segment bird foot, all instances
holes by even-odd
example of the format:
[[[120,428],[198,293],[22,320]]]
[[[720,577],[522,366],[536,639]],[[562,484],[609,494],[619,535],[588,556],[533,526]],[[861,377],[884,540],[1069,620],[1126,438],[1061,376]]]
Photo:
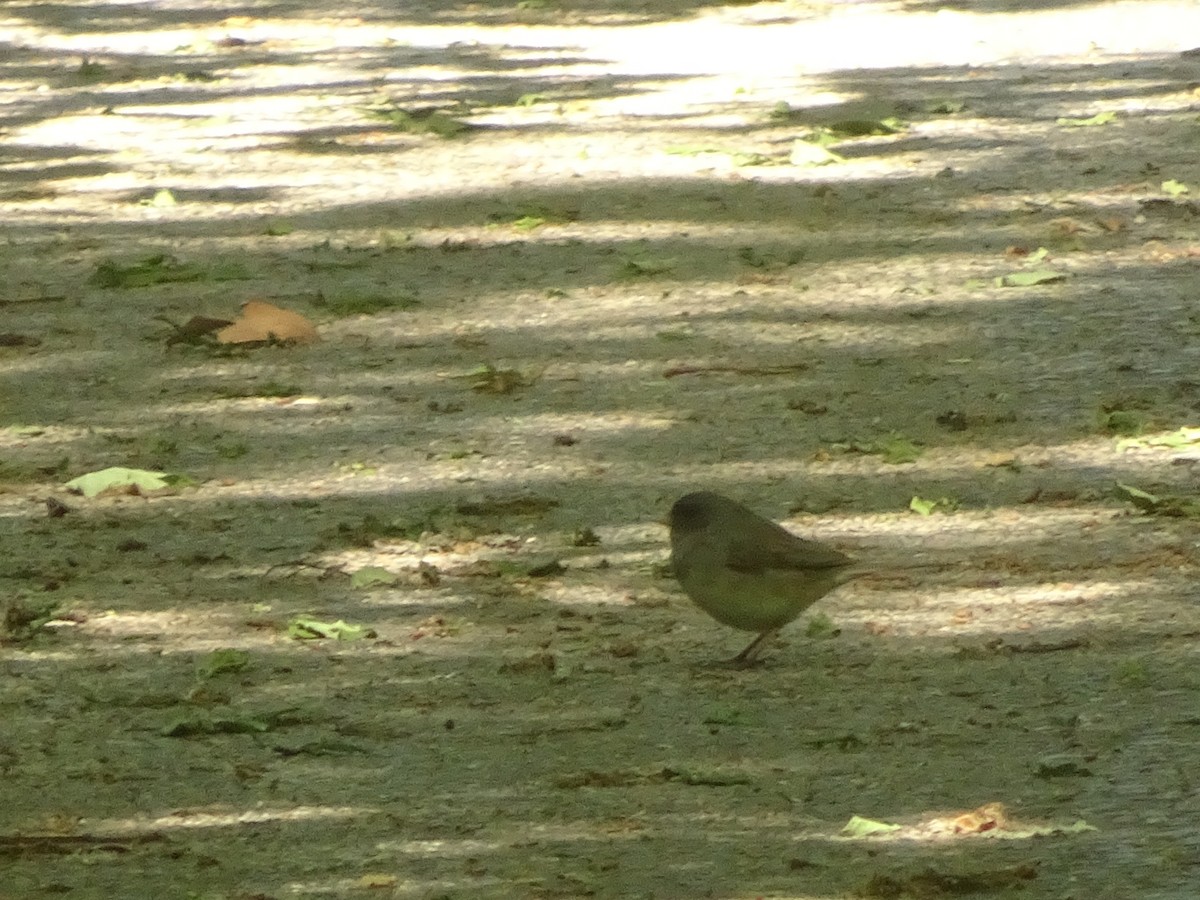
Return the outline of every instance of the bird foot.
[[[729,662],[736,668],[749,668],[762,663],[759,656],[766,643],[778,633],[778,628],[772,628],[758,635],[751,643]]]

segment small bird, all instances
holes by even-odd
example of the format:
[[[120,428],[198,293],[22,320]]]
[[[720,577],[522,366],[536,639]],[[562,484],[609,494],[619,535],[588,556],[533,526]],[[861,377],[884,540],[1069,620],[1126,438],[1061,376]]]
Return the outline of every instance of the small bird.
[[[669,514],[671,561],[676,576],[685,593],[702,609],[722,624],[759,633],[752,642],[730,662],[738,667],[753,664],[766,640],[849,577],[850,558],[832,547],[797,536],[733,500],[713,492],[701,491],[687,494],[675,502]]]

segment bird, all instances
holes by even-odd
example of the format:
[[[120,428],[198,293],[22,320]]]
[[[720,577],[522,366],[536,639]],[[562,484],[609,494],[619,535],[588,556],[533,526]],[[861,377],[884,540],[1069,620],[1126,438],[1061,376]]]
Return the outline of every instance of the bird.
[[[711,491],[696,491],[681,497],[672,505],[667,521],[670,529],[671,565],[679,584],[693,602],[720,623],[758,634],[750,644],[729,662],[739,668],[754,664],[766,641],[823,596],[851,577],[852,559],[833,547],[797,536],[736,501]]]

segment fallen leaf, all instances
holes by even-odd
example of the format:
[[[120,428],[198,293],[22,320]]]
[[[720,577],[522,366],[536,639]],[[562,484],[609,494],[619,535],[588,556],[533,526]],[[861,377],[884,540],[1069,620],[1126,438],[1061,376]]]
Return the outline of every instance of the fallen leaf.
[[[953,831],[958,834],[967,833],[982,833],[1007,826],[1007,815],[1003,804],[997,802],[988,804],[953,818]]]
[[[938,504],[938,500],[924,499],[918,496],[913,496],[909,505],[910,510],[923,516],[927,516],[931,514]]]
[[[228,326],[217,332],[217,341],[226,344],[290,343],[305,344],[319,340],[318,332],[312,322],[300,314],[260,300],[250,300],[243,305],[241,317]]]
[[[307,640],[329,638],[340,641],[351,641],[363,638],[376,638],[376,632],[364,626],[349,624],[340,619],[335,622],[324,622],[307,617],[297,617],[290,622],[288,628],[288,636],[300,640]]]
[[[261,719],[246,715],[211,716],[201,713],[194,717],[185,717],[174,720],[162,728],[160,734],[169,737],[188,737],[221,734],[259,734],[269,730],[270,725]]]
[[[902,826],[898,824],[886,823],[867,819],[854,814],[840,832],[843,837],[854,838],[861,838],[890,833],[901,830]]]
[[[1176,495],[1156,495],[1128,484],[1117,482],[1113,493],[1119,498],[1129,502],[1142,511],[1150,515],[1187,518],[1200,518],[1200,501],[1191,497]]]
[[[143,496],[166,490],[172,486],[172,481],[166,473],[120,467],[112,467],[85,474],[69,481],[65,486],[68,490],[83,494],[88,499],[106,492],[125,493]]]
[[[212,678],[218,675],[236,673],[243,671],[249,667],[251,660],[250,654],[242,650],[231,648],[222,648],[212,651],[197,667],[197,676],[203,678]]]
[[[205,277],[205,273],[195,265],[185,264],[166,254],[157,254],[134,264],[122,265],[111,260],[106,260],[100,263],[89,280],[90,284],[103,288],[127,288],[141,287],[164,283],[191,282],[201,280]]]
[[[378,587],[387,587],[396,585],[399,580],[397,576],[380,566],[368,566],[354,572],[351,576],[351,585],[356,588],[363,589]]]
[[[1069,127],[1091,127],[1100,126],[1108,124],[1116,119],[1117,115],[1116,111],[1105,111],[1087,118],[1081,118],[1061,117],[1056,120],[1057,125]]]

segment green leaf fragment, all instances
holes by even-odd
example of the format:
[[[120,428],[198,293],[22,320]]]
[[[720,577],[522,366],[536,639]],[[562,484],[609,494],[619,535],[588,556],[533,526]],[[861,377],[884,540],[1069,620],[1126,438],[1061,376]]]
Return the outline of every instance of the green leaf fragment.
[[[392,586],[398,583],[399,577],[380,566],[370,566],[355,571],[351,577],[351,586],[361,589]]]
[[[221,674],[229,674],[243,671],[249,666],[251,658],[249,653],[245,651],[231,648],[223,648],[212,651],[197,667],[197,675],[202,678],[211,678]]]
[[[167,208],[175,206],[178,202],[173,193],[168,189],[159,189],[148,202],[146,201],[147,205],[156,208]]]
[[[646,277],[666,274],[671,272],[675,264],[674,260],[644,256],[626,258],[621,267],[621,274],[626,277]]]
[[[1141,511],[1151,515],[1179,518],[1200,518],[1200,499],[1191,497],[1172,495],[1156,495],[1125,483],[1117,482],[1113,491],[1115,496],[1132,504]]]
[[[805,628],[805,636],[809,638],[819,638],[823,639],[835,637],[840,634],[840,630],[829,616],[823,613],[816,613],[808,621]]]
[[[841,139],[896,134],[907,126],[902,121],[894,117],[881,120],[857,119],[849,119],[837,121],[830,124],[827,130],[836,137]]]
[[[715,770],[705,770],[686,768],[665,767],[660,773],[662,778],[667,781],[679,782],[687,785],[694,786],[720,787],[753,784],[753,779],[745,773]]]
[[[947,115],[959,113],[965,110],[967,106],[966,102],[955,100],[934,101],[927,105],[926,110],[928,113],[936,115]]]
[[[959,508],[960,502],[956,497],[944,496],[936,498],[922,498],[915,495],[910,502],[909,509],[921,515],[929,515],[935,512],[940,513],[950,513]]]
[[[1140,434],[1146,424],[1144,415],[1136,411],[1120,409],[1114,409],[1100,412],[1100,425],[1106,431],[1112,434],[1126,436],[1134,436]]]
[[[348,293],[325,297],[322,306],[336,316],[368,316],[392,310],[408,310],[421,304],[413,293],[398,289],[395,294],[379,293]]]
[[[892,833],[901,830],[902,825],[881,822],[854,815],[840,832],[841,836],[852,838],[862,838]]]
[[[937,500],[924,499],[914,495],[910,501],[909,508],[918,514],[923,516],[927,516],[931,514],[938,504]]]
[[[1106,111],[1086,118],[1059,117],[1056,121],[1057,125],[1069,127],[1089,127],[1102,126],[1110,123],[1118,117],[1116,111]]]
[[[151,286],[155,284],[189,282],[202,280],[206,274],[198,267],[182,263],[166,254],[159,254],[147,258],[137,263],[123,266],[111,260],[106,260],[100,263],[89,280],[91,285],[103,288],[127,288]]]
[[[31,600],[18,596],[8,601],[4,607],[0,616],[0,636],[15,642],[28,640],[35,636],[43,627],[55,618],[59,607],[58,600]]]
[[[768,113],[768,119],[774,121],[788,121],[791,117],[793,112],[789,104],[784,101],[778,101],[771,109]]]
[[[1121,451],[1133,448],[1163,448],[1175,451],[1184,450],[1200,445],[1200,428],[1182,427],[1176,431],[1163,435],[1135,438],[1127,438],[1118,442],[1116,450]]]
[[[214,263],[207,276],[213,281],[218,282],[249,280],[255,277],[248,267],[243,263],[235,261],[219,261]]]
[[[188,737],[217,734],[257,734],[269,731],[269,724],[259,719],[247,716],[196,716],[174,720],[162,729],[162,735],[170,737]]]
[[[300,640],[329,639],[341,641],[352,641],[364,638],[374,638],[377,632],[363,626],[349,624],[340,619],[335,622],[324,622],[308,617],[299,617],[289,622],[288,637]]]
[[[106,491],[113,490],[144,495],[165,490],[172,486],[166,473],[120,467],[111,467],[106,469],[82,475],[66,483],[66,489],[82,493],[86,498],[91,498]]]
[[[669,155],[690,156],[695,156],[707,154],[723,154],[726,152],[720,148],[706,145],[694,144],[684,144],[682,145],[672,145],[665,148],[663,151]]]
[[[922,449],[911,441],[901,435],[894,434],[876,443],[873,452],[881,456],[884,462],[888,464],[903,464],[912,463],[922,455]]]
[[[1043,778],[1078,777],[1088,777],[1092,775],[1092,771],[1085,766],[1081,760],[1066,754],[1050,754],[1038,760],[1035,771],[1036,777]]]

